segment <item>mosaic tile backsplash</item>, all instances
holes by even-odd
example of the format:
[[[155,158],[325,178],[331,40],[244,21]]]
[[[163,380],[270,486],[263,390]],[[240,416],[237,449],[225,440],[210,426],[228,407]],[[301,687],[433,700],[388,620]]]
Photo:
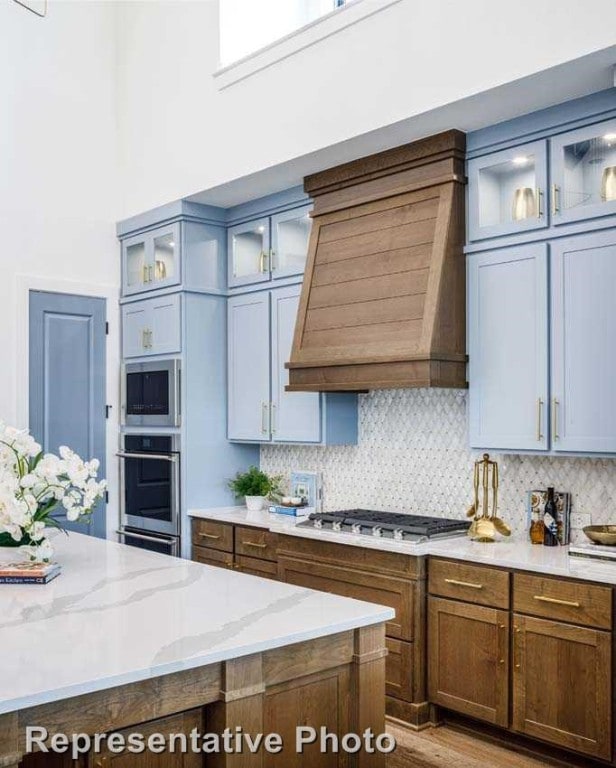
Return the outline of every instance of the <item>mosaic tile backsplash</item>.
[[[325,447],[288,446],[262,446],[261,451],[261,467],[268,472],[288,476],[292,470],[315,470],[323,473],[324,509],[330,510],[360,507],[420,514],[462,517],[472,500],[472,479],[473,463],[481,454],[468,449],[466,434],[466,409],[467,395],[465,391],[438,389],[413,389],[409,390],[379,390],[360,396],[359,415],[359,444],[355,446]],[[616,460],[525,455],[494,454],[490,456],[498,460],[500,473],[499,507],[501,516],[509,522],[515,534],[524,535],[526,528],[526,491],[535,488],[545,488],[549,485],[572,494],[572,542],[585,541],[581,528],[587,524],[616,522]]]

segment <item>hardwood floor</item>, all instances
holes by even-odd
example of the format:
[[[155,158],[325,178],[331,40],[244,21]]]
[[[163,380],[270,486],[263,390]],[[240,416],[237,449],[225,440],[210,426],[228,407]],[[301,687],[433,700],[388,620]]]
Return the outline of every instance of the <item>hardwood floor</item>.
[[[399,747],[388,757],[387,768],[465,768],[539,768],[565,766],[562,762],[554,760],[548,762],[496,744],[471,735],[450,725],[445,725],[416,732],[388,720],[387,729],[396,739]]]

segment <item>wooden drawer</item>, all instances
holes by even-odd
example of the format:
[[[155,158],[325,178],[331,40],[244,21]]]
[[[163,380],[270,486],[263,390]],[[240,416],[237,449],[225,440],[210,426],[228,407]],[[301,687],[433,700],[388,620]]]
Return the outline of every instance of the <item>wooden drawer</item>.
[[[277,566],[275,562],[268,560],[261,560],[257,558],[236,555],[235,560],[235,568],[240,572],[272,579],[277,579]]]
[[[609,630],[612,628],[612,589],[608,587],[523,573],[514,573],[513,605],[516,612]]]
[[[203,564],[212,565],[227,568],[233,568],[233,555],[230,553],[208,548],[197,546],[193,546],[192,551],[192,559]]]
[[[209,520],[193,518],[192,527],[192,541],[195,546],[205,547],[220,550],[231,553],[233,552],[233,525]]]
[[[296,585],[391,607],[396,611],[396,617],[387,624],[387,636],[409,641],[413,639],[414,583],[406,580],[324,563],[308,561],[279,554],[278,567],[279,580]]]
[[[428,586],[430,594],[464,601],[475,604],[504,609],[508,609],[510,604],[509,585],[510,575],[507,571],[495,568],[472,565],[457,561],[440,560],[431,558],[429,563]]]
[[[235,550],[236,554],[265,560],[276,561],[277,535],[268,531],[269,530],[247,527],[237,526],[235,529]]]
[[[412,701],[413,677],[413,644],[392,638],[386,637],[386,644],[388,654],[386,661],[386,693],[390,696],[407,701]]]

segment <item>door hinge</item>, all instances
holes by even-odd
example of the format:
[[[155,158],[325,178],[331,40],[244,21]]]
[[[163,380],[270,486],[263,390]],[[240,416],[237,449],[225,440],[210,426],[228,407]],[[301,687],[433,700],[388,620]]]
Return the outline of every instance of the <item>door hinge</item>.
[[[105,418],[108,419],[109,419],[111,408],[112,410],[112,406],[110,405],[105,405]]]
[[[105,334],[108,335],[109,335],[109,322],[105,322]]]
[[[105,503],[108,504],[109,502],[109,491],[106,490],[105,493]]]

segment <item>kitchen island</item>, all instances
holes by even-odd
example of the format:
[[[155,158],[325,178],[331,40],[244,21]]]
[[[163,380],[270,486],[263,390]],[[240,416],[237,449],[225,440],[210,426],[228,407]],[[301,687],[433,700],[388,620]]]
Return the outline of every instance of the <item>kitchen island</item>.
[[[314,744],[301,755],[295,755],[295,725],[324,726],[335,733],[362,733],[367,727],[377,734],[384,730],[384,625],[395,613],[388,608],[186,561],[76,534],[53,540],[64,572],[48,585],[7,585],[2,587],[0,686],[0,767],[18,768],[25,752],[25,727],[45,727],[49,734],[106,733],[124,730],[170,732],[197,730],[215,733],[240,727],[247,733],[279,733],[286,747],[280,755],[218,753],[204,757],[200,754],[147,755],[147,766],[177,766],[345,765],[383,766],[384,756],[378,753],[323,755]],[[144,756],[103,754],[86,757],[78,765],[106,766],[111,758],[125,766],[143,765]],[[55,760],[48,765],[73,765]]]

